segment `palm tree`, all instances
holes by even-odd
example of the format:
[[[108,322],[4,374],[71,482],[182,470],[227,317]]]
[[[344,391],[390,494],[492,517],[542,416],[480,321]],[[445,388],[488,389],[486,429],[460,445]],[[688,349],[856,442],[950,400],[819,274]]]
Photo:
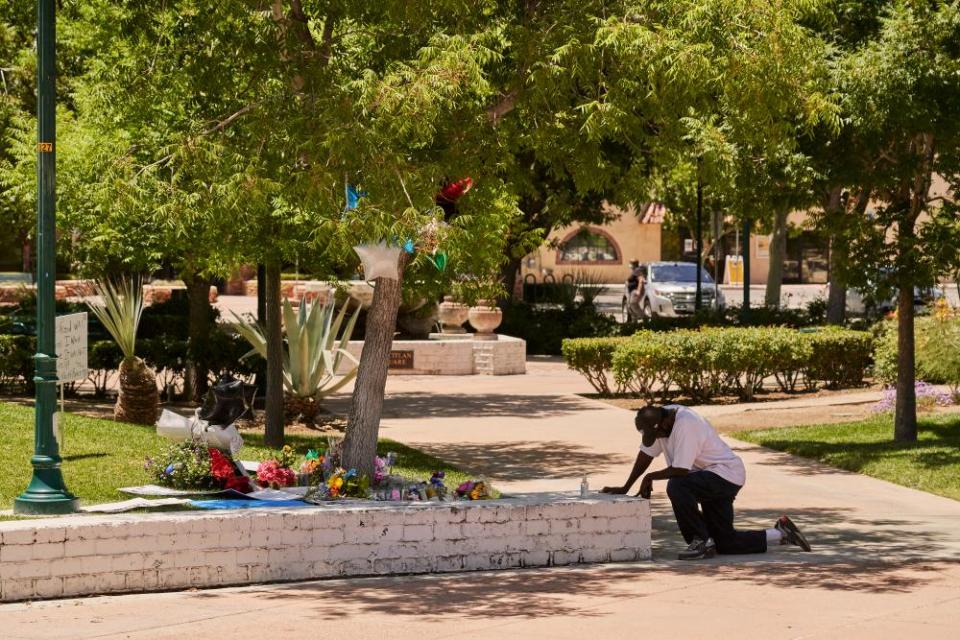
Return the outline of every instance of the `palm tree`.
[[[157,420],[159,397],[155,373],[143,360],[135,354],[136,336],[143,309],[142,285],[139,278],[122,280],[115,284],[109,281],[98,281],[94,288],[99,300],[88,300],[87,305],[113,337],[124,355],[119,370],[119,391],[114,413],[116,420],[140,424],[154,424]]]

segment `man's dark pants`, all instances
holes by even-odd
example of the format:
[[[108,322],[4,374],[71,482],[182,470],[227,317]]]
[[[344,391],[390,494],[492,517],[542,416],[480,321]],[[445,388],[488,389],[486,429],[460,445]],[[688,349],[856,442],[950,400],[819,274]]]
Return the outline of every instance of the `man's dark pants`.
[[[666,490],[674,511],[681,532],[688,545],[695,538],[703,539],[712,538],[716,544],[718,554],[739,554],[762,553],[767,551],[766,535],[764,531],[737,531],[734,527],[733,502],[741,487],[734,484],[709,471],[696,471],[683,476],[677,476],[669,479]]]

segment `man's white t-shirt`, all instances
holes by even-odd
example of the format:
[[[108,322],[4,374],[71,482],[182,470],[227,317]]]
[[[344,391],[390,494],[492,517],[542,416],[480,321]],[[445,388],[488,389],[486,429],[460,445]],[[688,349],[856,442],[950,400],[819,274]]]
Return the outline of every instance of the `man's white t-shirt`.
[[[678,405],[667,405],[666,409],[677,410],[675,421],[670,436],[666,438],[658,438],[650,448],[641,444],[641,451],[654,458],[663,453],[668,466],[696,471],[709,471],[738,486],[743,486],[746,478],[743,462],[721,439],[710,423],[691,409]]]

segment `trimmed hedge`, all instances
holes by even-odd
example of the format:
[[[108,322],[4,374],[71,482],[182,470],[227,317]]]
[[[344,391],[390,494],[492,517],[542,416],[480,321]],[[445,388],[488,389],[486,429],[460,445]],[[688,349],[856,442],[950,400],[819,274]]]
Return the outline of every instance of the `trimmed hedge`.
[[[598,338],[565,340],[562,353],[569,367],[583,374],[598,393],[608,396],[612,389],[619,393],[629,392],[653,399],[657,394],[664,398],[675,392],[701,402],[722,395],[737,395],[743,400],[751,400],[770,378],[774,379],[778,388],[786,392],[795,391],[801,384],[811,391],[821,382],[832,388],[860,386],[871,363],[872,338],[868,333],[835,328],[812,331],[801,331],[780,327],[742,327],[738,328],[711,328],[665,332],[642,331],[629,338]]]
[[[613,366],[613,356],[618,347],[630,341],[630,338],[581,338],[563,340],[562,347],[562,354],[568,366],[582,374],[598,392],[604,395],[610,395],[610,378],[609,374]]]

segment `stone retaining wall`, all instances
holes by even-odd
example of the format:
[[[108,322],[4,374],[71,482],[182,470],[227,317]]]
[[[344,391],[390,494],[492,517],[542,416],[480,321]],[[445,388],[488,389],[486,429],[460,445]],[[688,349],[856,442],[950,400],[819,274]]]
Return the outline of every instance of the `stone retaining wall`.
[[[470,375],[474,374],[497,375],[525,374],[526,356],[526,345],[523,339],[500,335],[497,340],[475,340],[468,335],[442,339],[418,340],[394,340],[392,346],[393,352],[412,352],[413,364],[412,368],[390,368],[390,375]],[[359,359],[364,341],[349,341],[348,350]],[[339,373],[345,372],[350,363],[342,361]]]
[[[343,503],[297,509],[265,509],[219,512],[189,512],[111,516],[74,516],[39,520],[0,522],[0,601],[12,601],[48,598],[352,576],[465,571],[640,560],[651,558],[649,501],[619,496],[598,496],[583,500],[556,494],[529,494],[495,501],[444,503]]]

